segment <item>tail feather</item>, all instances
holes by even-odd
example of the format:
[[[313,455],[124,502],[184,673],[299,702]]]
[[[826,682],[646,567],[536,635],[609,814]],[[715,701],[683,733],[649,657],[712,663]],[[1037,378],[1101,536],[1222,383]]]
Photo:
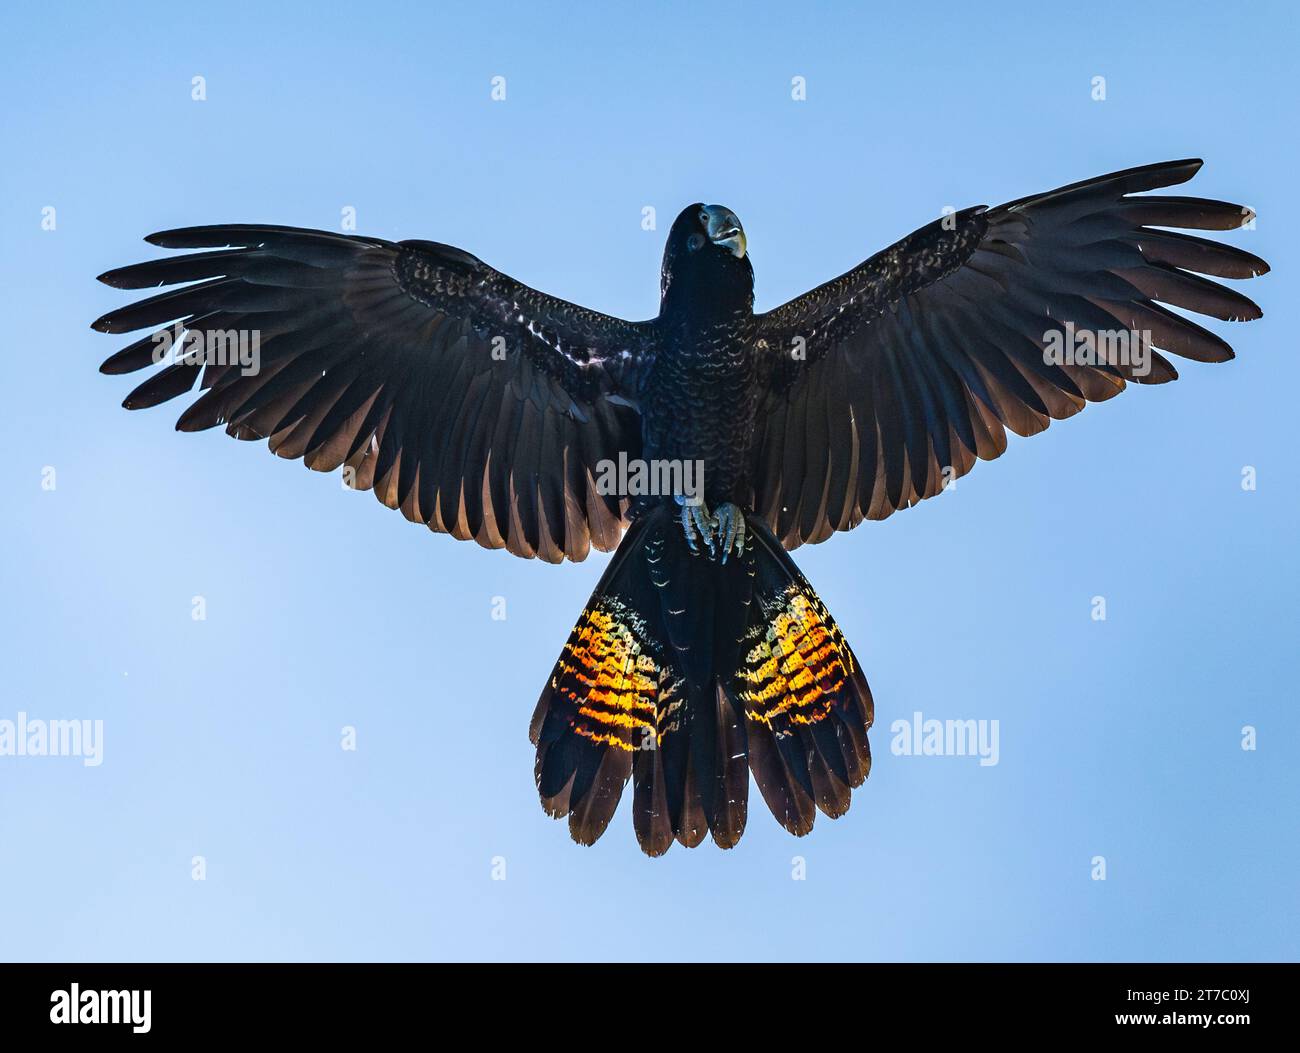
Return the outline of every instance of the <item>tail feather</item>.
[[[791,832],[802,835],[812,828],[812,804],[833,819],[848,811],[852,790],[862,784],[871,768],[867,733],[874,716],[873,700],[856,658],[824,604],[771,532],[757,522],[754,526],[759,573],[755,583],[757,606],[742,644],[742,659],[735,678],[737,698],[746,715],[752,758],[757,753],[761,761],[753,767],[760,789],[774,814]]]
[[[749,777],[747,733],[743,719],[723,688],[719,684],[715,690],[714,709],[718,729],[716,739],[718,750],[717,769],[719,773],[714,809],[709,818],[709,825],[715,842],[722,848],[734,848],[743,834],[747,819]]]
[[[641,564],[643,533],[633,528],[615,556],[573,630],[534,713],[529,737],[537,747],[535,776],[543,807],[553,817],[569,816],[571,836],[580,843],[591,844],[602,834],[615,810],[641,744],[655,737],[675,690],[673,677],[643,614],[616,588],[621,579]]]
[[[573,839],[580,844],[591,845],[602,835],[613,816],[632,768],[632,755],[626,751],[618,749],[606,749],[593,781],[587,790],[574,798],[578,803],[570,811],[570,829]]]
[[[749,741],[749,762],[761,794],[773,816],[787,831],[796,836],[803,836],[812,831],[815,816],[815,808],[810,790],[806,790],[794,775],[777,745],[776,739],[765,728],[753,729]]]
[[[709,824],[702,792],[711,788],[706,778],[702,781],[696,770],[693,754],[687,760],[681,808],[674,822],[674,829],[677,841],[687,848],[697,847],[709,832]]]
[[[664,854],[672,845],[674,834],[666,792],[666,782],[661,749],[639,751],[634,760],[634,793],[633,816],[635,834],[642,850],[652,857]]]
[[[608,827],[629,778],[633,783],[633,827],[642,850],[653,857],[665,853],[674,840],[693,848],[709,834],[720,847],[734,847],[746,828],[750,771],[770,811],[787,830],[800,836],[811,831],[817,809],[833,818],[843,815],[870,768],[871,694],[854,656],[825,606],[765,525],[749,516],[750,548],[724,565],[690,553],[671,512],[661,508],[635,521],[575,626],[535,710],[530,736],[537,747],[535,776],[544,809],[555,818],[567,816],[573,840],[590,846]]]

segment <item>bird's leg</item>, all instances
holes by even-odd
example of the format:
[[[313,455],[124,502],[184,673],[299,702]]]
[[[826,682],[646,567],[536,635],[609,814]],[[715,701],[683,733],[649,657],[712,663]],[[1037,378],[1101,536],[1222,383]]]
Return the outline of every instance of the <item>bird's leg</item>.
[[[746,537],[746,528],[744,512],[734,503],[726,502],[717,507],[713,517],[714,521],[717,525],[721,563],[725,564],[734,547],[735,554],[739,556],[743,554]]]
[[[711,559],[715,554],[715,536],[717,529],[717,521],[709,512],[702,499],[693,502],[681,494],[675,496],[675,501],[681,508],[679,517],[686,541],[692,553],[699,554],[699,549],[696,538],[696,532],[705,543]]]

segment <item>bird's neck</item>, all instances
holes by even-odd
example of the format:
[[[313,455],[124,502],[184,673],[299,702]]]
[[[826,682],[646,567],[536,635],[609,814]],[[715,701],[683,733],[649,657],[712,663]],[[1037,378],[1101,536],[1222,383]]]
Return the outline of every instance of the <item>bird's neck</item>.
[[[678,322],[695,327],[712,325],[733,320],[740,322],[753,315],[753,276],[747,260],[726,260],[726,266],[704,273],[672,275],[664,284],[661,302],[660,317],[665,320]]]

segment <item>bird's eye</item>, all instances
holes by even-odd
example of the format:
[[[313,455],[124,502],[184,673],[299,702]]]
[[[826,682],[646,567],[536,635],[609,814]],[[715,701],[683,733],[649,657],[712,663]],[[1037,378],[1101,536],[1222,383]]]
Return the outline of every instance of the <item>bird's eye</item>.
[[[701,233],[695,233],[688,238],[687,245],[688,249],[693,252],[699,250],[704,244],[706,239]]]
[[[702,211],[699,215],[699,219],[703,225],[707,226],[709,217],[707,213]]]

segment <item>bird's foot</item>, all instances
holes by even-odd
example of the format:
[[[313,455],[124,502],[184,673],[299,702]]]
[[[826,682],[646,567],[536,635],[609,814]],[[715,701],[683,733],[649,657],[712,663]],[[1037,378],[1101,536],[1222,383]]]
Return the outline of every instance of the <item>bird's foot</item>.
[[[744,512],[734,503],[726,502],[718,506],[713,517],[717,530],[720,561],[724,565],[732,551],[738,556],[743,554],[746,538],[746,526]]]
[[[700,550],[696,535],[707,547],[710,557],[714,558],[717,523],[702,499],[694,503],[680,494],[674,499],[681,508],[679,517],[686,541],[692,553],[699,554]]]
[[[702,501],[694,503],[679,495],[676,499],[681,508],[680,520],[687,544],[693,553],[700,554],[699,541],[703,542],[710,559],[719,559],[724,565],[731,554],[743,555],[747,536],[744,512],[732,502],[722,503],[712,515]]]

